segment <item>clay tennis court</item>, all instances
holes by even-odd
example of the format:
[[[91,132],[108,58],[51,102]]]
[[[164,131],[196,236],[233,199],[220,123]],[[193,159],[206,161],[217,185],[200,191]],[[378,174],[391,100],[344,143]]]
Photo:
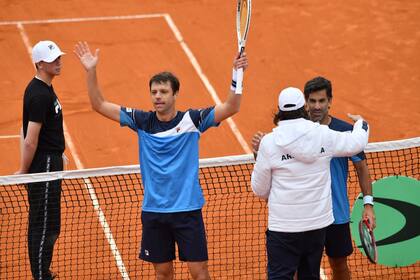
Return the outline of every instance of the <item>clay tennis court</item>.
[[[230,84],[232,63],[236,50],[234,1],[217,0],[157,1],[41,1],[35,5],[32,1],[1,1],[0,6],[0,50],[2,54],[1,72],[0,151],[0,175],[10,175],[19,168],[19,142],[17,137],[21,123],[23,91],[35,72],[28,52],[32,45],[43,38],[56,41],[64,52],[62,74],[52,82],[62,104],[66,127],[67,155],[70,159],[69,169],[75,169],[134,164],[138,162],[137,136],[128,129],[123,129],[90,110],[86,89],[84,71],[72,51],[75,43],[80,40],[88,41],[92,48],[100,48],[99,80],[105,97],[115,103],[145,109],[152,109],[148,94],[148,80],[154,73],[164,70],[173,71],[181,80],[181,90],[177,105],[180,110],[203,107],[214,104],[214,97],[224,100]],[[287,86],[303,87],[305,81],[317,75],[322,75],[332,80],[334,96],[331,114],[344,119],[347,112],[362,114],[371,124],[371,142],[384,141],[420,136],[420,59],[419,2],[407,0],[404,4],[394,1],[353,1],[349,2],[301,1],[266,1],[254,1],[251,28],[246,48],[251,65],[245,75],[245,88],[241,112],[234,116],[231,123],[225,122],[219,128],[210,130],[201,137],[200,158],[206,158],[248,153],[250,139],[257,130],[268,131],[272,129],[272,115],[275,110],[278,91]],[[133,242],[134,252],[139,246]]]

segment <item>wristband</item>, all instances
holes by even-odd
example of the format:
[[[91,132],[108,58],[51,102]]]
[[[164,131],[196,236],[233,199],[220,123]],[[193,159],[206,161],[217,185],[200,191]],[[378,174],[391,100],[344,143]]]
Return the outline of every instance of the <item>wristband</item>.
[[[373,206],[374,204],[373,200],[373,196],[371,195],[365,195],[363,198],[363,203],[364,205],[369,204]]]
[[[230,88],[231,91],[235,91],[236,90],[237,74],[237,70],[234,68],[233,67],[232,74],[232,80]]]

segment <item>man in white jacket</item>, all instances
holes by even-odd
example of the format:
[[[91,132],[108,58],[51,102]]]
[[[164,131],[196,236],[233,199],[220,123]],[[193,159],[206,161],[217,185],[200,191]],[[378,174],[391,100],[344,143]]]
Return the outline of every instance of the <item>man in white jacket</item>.
[[[279,111],[274,118],[274,123],[278,126],[262,139],[259,149],[251,179],[252,189],[257,196],[268,200],[269,215],[267,233],[268,279],[293,279],[293,274],[298,271],[298,279],[319,279],[320,271],[320,265],[325,239],[326,227],[334,221],[332,209],[330,168],[330,161],[332,157],[353,155],[363,151],[368,141],[368,124],[359,116],[349,115],[355,122],[352,132],[338,132],[308,120],[308,115],[304,108],[305,102],[303,93],[298,88],[286,88],[279,94]]]

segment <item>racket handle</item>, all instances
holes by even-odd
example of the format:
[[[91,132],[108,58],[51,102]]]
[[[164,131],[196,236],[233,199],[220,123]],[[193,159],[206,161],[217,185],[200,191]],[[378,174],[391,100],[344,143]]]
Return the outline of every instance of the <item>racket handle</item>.
[[[243,68],[239,68],[238,70],[237,68],[237,78],[236,85],[235,94],[242,94],[243,88]]]

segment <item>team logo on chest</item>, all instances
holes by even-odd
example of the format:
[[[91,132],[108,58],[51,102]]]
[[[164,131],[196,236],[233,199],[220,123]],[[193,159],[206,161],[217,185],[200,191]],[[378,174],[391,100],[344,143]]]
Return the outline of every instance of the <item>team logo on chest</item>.
[[[295,158],[293,157],[289,154],[284,154],[286,155],[282,155],[281,159],[282,161],[291,159]]]

